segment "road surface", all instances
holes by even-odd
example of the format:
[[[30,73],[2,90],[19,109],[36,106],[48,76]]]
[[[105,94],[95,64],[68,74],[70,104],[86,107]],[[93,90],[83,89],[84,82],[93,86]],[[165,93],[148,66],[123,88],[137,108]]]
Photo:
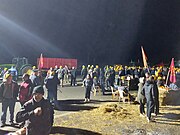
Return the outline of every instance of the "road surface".
[[[104,95],[101,95],[101,93],[97,93],[95,97],[92,92],[91,95],[91,101],[87,103],[84,103],[84,99],[85,91],[84,87],[81,87],[81,85],[79,81],[78,85],[73,87],[68,84],[67,84],[63,87],[58,86],[58,103],[59,107],[55,109],[55,118],[60,116],[67,115],[70,113],[74,113],[80,111],[92,109],[97,107],[99,104],[100,103],[104,101],[111,100],[111,94],[107,92],[106,93],[108,94]],[[2,128],[0,128],[0,135],[2,135],[8,131],[14,131],[18,129],[16,127],[12,127],[8,125],[9,117],[9,111],[7,114],[7,118],[6,122],[7,126]],[[16,102],[15,111],[15,115],[19,109],[20,111],[20,107],[21,107],[19,102]],[[2,103],[0,103],[0,111],[2,114]],[[46,99],[47,95],[47,91],[45,88],[45,94],[44,96]]]

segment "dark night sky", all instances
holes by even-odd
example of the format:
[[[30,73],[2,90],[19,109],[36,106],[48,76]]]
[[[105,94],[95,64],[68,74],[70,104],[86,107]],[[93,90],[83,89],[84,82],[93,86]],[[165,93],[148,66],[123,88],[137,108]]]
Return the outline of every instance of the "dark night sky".
[[[180,1],[178,0],[98,0],[0,0],[0,63],[10,63],[13,57],[27,57],[31,63],[36,62],[36,58],[40,56],[40,52],[46,57],[54,57],[77,58],[80,63],[91,63],[95,64],[100,63],[109,63],[107,64],[118,63],[126,64],[131,60],[142,60],[140,46],[143,45],[150,63],[156,64],[163,61],[169,63],[173,56],[176,60],[180,58]]]

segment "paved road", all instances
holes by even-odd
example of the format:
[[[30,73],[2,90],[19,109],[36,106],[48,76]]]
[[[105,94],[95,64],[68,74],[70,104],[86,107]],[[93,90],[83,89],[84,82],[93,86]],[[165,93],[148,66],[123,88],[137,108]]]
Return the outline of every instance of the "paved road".
[[[59,87],[60,90],[58,90],[58,97],[59,109],[55,111],[55,115],[66,115],[68,113],[91,109],[95,107],[100,103],[109,100],[111,100],[111,96],[110,93],[107,92],[107,95],[102,95],[101,93],[97,93],[97,94],[95,97],[92,92],[91,95],[91,102],[87,103],[84,103],[84,99],[85,91],[84,87],[79,86],[71,87],[67,85],[68,86],[66,86],[62,88]],[[60,92],[61,90],[62,92],[62,93]]]
[[[85,91],[84,87],[79,86],[82,84],[78,83],[78,86],[72,87],[68,84],[61,88],[62,87],[58,86],[58,100],[59,108],[55,110],[55,117],[70,114],[68,113],[72,113],[80,111],[92,109],[99,105],[99,103],[109,100],[111,100],[111,96],[110,93],[107,92],[107,95],[102,95],[98,93],[97,94],[95,97],[92,92],[91,97],[91,102],[87,103],[84,103],[84,99]],[[0,135],[1,135],[2,130],[10,131],[15,130],[17,129],[9,126],[6,127],[2,128],[0,128]],[[17,102],[15,108],[15,115],[20,108],[20,104],[21,103]],[[2,103],[0,103],[0,114],[2,111]],[[7,122],[6,122],[8,125],[9,116],[9,112],[7,116]],[[45,96],[44,96],[46,99],[47,92],[45,89]]]

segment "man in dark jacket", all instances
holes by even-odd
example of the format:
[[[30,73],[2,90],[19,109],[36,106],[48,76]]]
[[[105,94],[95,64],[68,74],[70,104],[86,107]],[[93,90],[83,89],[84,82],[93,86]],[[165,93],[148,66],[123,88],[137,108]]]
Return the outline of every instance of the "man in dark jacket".
[[[85,87],[86,91],[85,94],[85,101],[83,102],[87,102],[88,101],[89,103],[90,99],[90,92],[92,88],[93,83],[93,79],[92,79],[90,74],[89,73],[85,79]]]
[[[5,73],[5,79],[4,77],[3,83],[0,84],[0,98],[2,101],[2,108],[1,123],[1,127],[4,127],[6,122],[7,107],[8,109],[9,107],[10,115],[10,123],[12,126],[14,119],[14,109],[16,101],[16,99],[18,95],[19,87],[17,83],[12,80],[12,75],[7,73],[6,75]]]
[[[76,71],[75,67],[72,67],[71,72],[70,70],[71,76],[71,86],[75,86],[76,84]]]
[[[102,92],[103,95],[105,95],[105,81],[104,70],[100,68],[100,75],[99,79],[100,85]]]
[[[151,113],[155,112],[154,111],[155,96],[155,89],[153,79],[151,75],[150,77],[148,77],[146,81],[144,86],[143,87],[142,94],[146,97],[146,101],[147,105],[146,103],[147,109],[147,118],[148,122],[151,122],[152,121],[151,117]]]
[[[83,64],[81,72],[82,80],[82,84],[83,82],[82,86],[83,88],[84,84],[84,79],[86,78],[87,74],[87,69]]]
[[[82,80],[83,82],[85,78],[86,78],[87,74],[87,69],[83,64],[81,72]]]
[[[154,77],[153,76],[154,87],[154,91],[155,101],[154,105],[155,109],[154,112],[156,116],[159,114],[159,92],[157,84],[155,80],[154,81]]]
[[[54,71],[52,75],[46,77],[45,80],[45,85],[47,89],[48,93],[47,99],[54,105],[57,107],[58,107],[57,96],[58,85],[60,82],[56,75],[55,73],[54,75]]]
[[[33,87],[35,87],[39,85],[43,85],[43,83],[40,77],[40,71],[39,73],[38,69],[34,69],[32,74],[29,76],[31,77],[29,77],[33,85]]]
[[[138,90],[137,100],[140,104],[139,108],[140,112],[140,116],[144,116],[145,112],[144,108],[145,102],[145,97],[146,96],[142,95],[142,91],[144,83],[144,77],[142,77],[139,79]]]
[[[44,90],[42,86],[36,86],[33,90],[33,98],[24,104],[24,105],[21,109],[17,114],[16,117],[16,121],[19,123],[25,121],[26,133],[26,135],[49,135],[53,124],[53,116],[54,112],[52,107],[49,101],[44,99],[43,97],[44,93]]]

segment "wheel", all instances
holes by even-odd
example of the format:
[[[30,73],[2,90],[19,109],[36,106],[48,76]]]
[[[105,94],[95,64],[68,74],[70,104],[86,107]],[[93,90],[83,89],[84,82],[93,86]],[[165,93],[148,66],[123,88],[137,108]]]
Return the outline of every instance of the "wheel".
[[[31,70],[32,72],[32,66],[30,65],[25,65],[21,67],[20,71],[20,75],[24,75],[22,74],[27,73]]]

